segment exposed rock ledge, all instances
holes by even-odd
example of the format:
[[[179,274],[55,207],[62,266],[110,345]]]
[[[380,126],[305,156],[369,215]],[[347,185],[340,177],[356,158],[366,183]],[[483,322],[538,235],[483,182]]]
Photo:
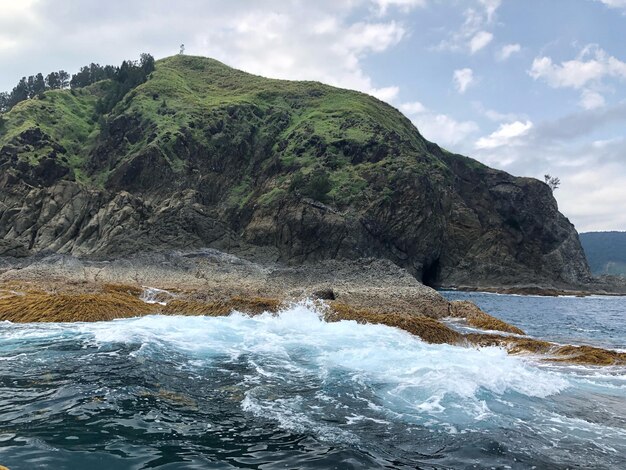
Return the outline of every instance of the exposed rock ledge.
[[[512,353],[540,354],[549,360],[601,365],[626,365],[626,354],[590,347],[563,346],[527,337],[522,330],[487,314],[470,302],[449,302],[434,290],[421,284],[412,276],[389,261],[369,259],[347,262],[328,261],[296,267],[256,264],[216,250],[204,250],[190,253],[175,252],[137,255],[133,257],[108,261],[88,261],[69,256],[55,255],[24,259],[0,258],[0,321],[35,322],[101,321],[151,314],[221,316],[236,310],[249,314],[277,312],[288,303],[306,298],[318,299],[317,305],[326,321],[352,320],[401,328],[431,343],[446,343],[469,347],[500,346]],[[450,317],[461,318],[471,326],[489,332],[461,334],[440,320]]]
[[[369,259],[342,262],[333,260],[295,267],[287,267],[276,264],[258,264],[212,249],[190,252],[147,253],[126,258],[107,261],[86,260],[66,255],[39,256],[21,259],[0,258],[0,282],[25,283],[34,287],[45,286],[55,292],[64,291],[71,287],[72,292],[89,292],[94,284],[118,284],[155,287],[172,291],[185,292],[186,297],[195,300],[227,300],[234,297],[259,297],[295,300],[305,297],[324,297],[359,308],[366,308],[383,313],[400,311],[437,318],[447,315],[449,307],[447,301],[435,290],[423,285],[407,272],[387,260]]]

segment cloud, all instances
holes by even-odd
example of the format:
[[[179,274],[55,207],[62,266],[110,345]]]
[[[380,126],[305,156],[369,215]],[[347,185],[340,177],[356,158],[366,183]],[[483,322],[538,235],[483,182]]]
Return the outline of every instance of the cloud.
[[[575,59],[555,64],[550,57],[543,56],[534,59],[531,68],[528,72],[531,77],[536,80],[541,79],[545,80],[548,85],[554,88],[569,88],[582,91],[579,103],[584,109],[592,109],[603,106],[605,102],[604,97],[596,90],[602,86],[607,79],[626,80],[626,63],[608,54],[596,45],[591,44],[584,47]]]
[[[493,34],[486,31],[478,31],[471,39],[469,44],[471,55],[482,49],[486,46],[491,42],[493,38]]]
[[[484,163],[517,175],[535,177],[541,179],[546,172],[560,178],[562,185],[555,193],[563,213],[569,216],[579,231],[619,229],[626,227],[626,212],[622,210],[626,195],[626,166],[624,160],[626,153],[626,137],[593,140],[593,135],[607,126],[626,122],[626,102],[615,106],[579,111],[558,119],[535,123],[527,129],[529,121],[521,121],[514,126],[501,125],[497,131],[479,140],[470,154]]]
[[[394,102],[399,95],[400,89],[398,86],[390,86],[392,87],[374,88],[369,88],[369,94],[383,101],[390,103]]]
[[[501,3],[501,0],[480,0],[480,4],[484,7],[487,17],[487,22],[492,22],[495,15],[496,11],[499,7]],[[620,0],[613,0],[618,1]]]
[[[626,101],[610,107],[587,110],[574,113],[568,115],[557,119],[543,122],[536,126],[531,135],[533,139],[539,142],[551,143],[558,142],[570,142],[575,139],[579,139],[590,135],[605,127],[626,121]]]
[[[473,73],[472,69],[468,68],[462,68],[454,71],[453,75],[453,79],[458,92],[464,94],[467,89],[474,81]]]
[[[626,171],[622,159],[626,151],[626,143],[624,139],[613,140],[602,144],[590,143],[579,146],[571,146],[566,143],[548,144],[529,138],[528,142],[515,146],[505,146],[482,151],[479,158],[483,161],[507,170],[515,174],[543,179],[543,174],[550,174],[561,179],[561,185],[554,194],[558,201],[560,209],[574,224],[579,231],[613,230],[626,227],[626,212],[622,209],[626,198]]]
[[[499,61],[504,61],[511,57],[512,55],[521,51],[521,45],[516,43],[517,44],[507,44],[502,47],[496,56]]]
[[[0,19],[0,61],[3,65],[0,89],[10,89],[21,76],[63,68],[71,72],[90,62],[118,64],[124,59],[137,57],[141,52],[150,52],[157,58],[176,54],[179,44],[184,43],[188,54],[209,56],[249,72],[275,78],[316,80],[333,85],[369,93],[387,101],[395,100],[400,90],[396,83],[377,83],[364,71],[363,62],[372,55],[384,52],[398,44],[408,35],[403,23],[361,13],[369,8],[411,8],[420,6],[424,2],[413,0],[352,0],[345,2],[326,0],[304,3],[297,1],[267,0],[261,3],[253,0],[240,0],[236,2],[207,2],[203,0],[186,0],[174,3],[139,0],[127,2],[121,10],[118,2],[103,2],[95,0],[67,0],[60,2],[49,0],[22,0],[18,2],[0,0],[2,8]]]
[[[501,2],[500,0],[480,0],[476,3],[478,8],[470,8],[466,9],[463,15],[464,21],[460,28],[443,40],[434,48],[435,50],[464,51],[473,54],[487,46],[494,38],[493,34],[485,29],[491,26],[497,10]]]
[[[515,121],[520,119],[519,115],[515,113],[502,113],[492,109],[485,108],[483,104],[479,101],[473,101],[472,105],[476,112],[477,112],[491,121],[500,122],[504,121],[508,122]]]
[[[588,110],[596,109],[605,106],[605,99],[600,93],[587,89],[582,92],[580,103],[581,107]]]
[[[427,112],[427,108],[420,102],[416,101],[414,102],[410,102],[404,103],[400,105],[400,110],[406,114],[411,115],[421,114],[422,113]]]
[[[614,230],[618,227],[626,227],[626,213],[621,208],[626,197],[626,178],[623,173],[623,167],[615,164],[602,164],[574,173],[561,172],[562,184],[556,195],[560,202],[561,210],[571,218],[580,232]]]
[[[479,130],[478,125],[472,121],[458,121],[448,115],[431,111],[420,102],[415,101],[404,103],[400,105],[400,110],[407,115],[425,138],[435,142],[445,147],[452,146],[456,146],[467,140],[469,136],[473,134]]]
[[[626,9],[626,0],[597,0],[599,1],[610,8],[625,9]]]
[[[458,121],[447,115],[443,114],[416,115],[412,120],[424,137],[445,147],[455,146],[464,141],[472,134],[478,131],[479,129],[476,123],[472,121]]]
[[[587,45],[581,52],[576,59],[554,64],[551,58],[545,56],[535,58],[528,73],[534,80],[543,79],[551,86],[555,88],[567,88],[580,89],[590,83],[598,82],[607,77],[626,79],[626,63],[608,54],[600,48],[594,45]]]
[[[416,7],[423,7],[427,4],[426,0],[373,0],[378,8],[379,14],[383,15],[387,13],[389,7],[396,7],[400,9],[405,12],[409,11]]]
[[[350,53],[361,54],[369,51],[374,52],[381,52],[398,43],[404,36],[406,32],[404,28],[394,21],[386,23],[365,23],[361,22],[351,25],[348,30],[344,34],[336,47]]]
[[[529,130],[533,127],[533,123],[530,121],[523,122],[519,121],[500,125],[499,128],[488,136],[480,138],[474,146],[478,149],[491,149],[505,145],[512,145],[515,143],[516,139],[528,133]]]
[[[5,54],[11,54],[16,53],[19,47],[20,43],[28,41],[29,33],[38,24],[39,20],[34,8],[36,1],[32,0],[12,1],[0,0],[0,10],[2,13],[0,16],[0,57]]]

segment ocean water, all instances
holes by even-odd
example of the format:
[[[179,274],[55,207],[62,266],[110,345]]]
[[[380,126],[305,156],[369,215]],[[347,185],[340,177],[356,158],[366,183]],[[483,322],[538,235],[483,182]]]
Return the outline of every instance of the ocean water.
[[[585,297],[565,296],[555,297],[508,295],[475,292],[443,291],[443,295],[450,300],[470,300],[487,312],[521,328],[529,335],[567,344],[585,344],[613,349],[626,349],[626,296],[589,296]]]
[[[325,323],[311,303],[300,303],[275,316],[268,314],[251,318],[238,313],[222,318],[153,316],[96,323],[52,324],[0,324],[0,463],[12,469],[96,469],[317,468],[327,469],[372,468],[526,468],[549,469],[582,468],[626,469],[626,369],[547,365],[531,358],[514,357],[497,348],[476,349],[427,344],[405,332],[380,325],[362,325],[349,321]],[[456,298],[466,295],[531,330],[537,317],[543,322],[537,327],[543,336],[558,336],[624,347],[624,299],[613,298],[609,302],[619,315],[603,315],[605,299],[574,299],[558,310],[541,303],[552,300],[476,294],[445,293]],[[567,311],[578,320],[559,327]]]

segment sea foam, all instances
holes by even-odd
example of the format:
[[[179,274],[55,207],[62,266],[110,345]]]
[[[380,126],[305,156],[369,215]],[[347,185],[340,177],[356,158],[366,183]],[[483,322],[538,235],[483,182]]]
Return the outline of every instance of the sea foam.
[[[354,390],[355,396],[364,398],[364,403],[380,407],[381,413],[370,418],[383,420],[390,415],[409,421],[424,422],[439,415],[441,423],[479,421],[493,415],[485,399],[513,394],[528,397],[546,397],[560,392],[569,386],[568,380],[560,374],[538,368],[529,361],[510,356],[501,348],[471,348],[448,345],[431,345],[404,331],[382,325],[360,324],[354,321],[324,322],[317,306],[309,301],[293,305],[277,314],[268,313],[251,317],[235,311],[228,317],[151,316],[97,323],[84,323],[74,327],[88,340],[100,345],[115,343],[142,344],[136,353],[148,355],[173,350],[188,357],[191,364],[206,366],[218,361],[244,361],[251,369],[242,405],[245,410],[277,419],[285,424],[286,420],[301,425],[311,420],[307,413],[297,414],[302,407],[300,394],[291,395],[285,384],[314,389],[319,393],[307,401],[307,406],[319,406],[333,399],[333,387]]]

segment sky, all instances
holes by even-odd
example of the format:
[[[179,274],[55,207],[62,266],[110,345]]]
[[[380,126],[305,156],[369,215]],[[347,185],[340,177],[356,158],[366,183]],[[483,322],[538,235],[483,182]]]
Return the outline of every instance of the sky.
[[[0,90],[10,90],[22,76],[62,69],[72,73],[90,62],[116,65],[145,51],[158,58],[176,54],[183,43],[187,54],[212,57],[234,67],[267,77],[313,80],[370,93],[404,112],[426,138],[453,152],[468,155],[488,165],[521,176],[542,178],[546,173],[560,178],[561,186],[554,192],[561,210],[580,231],[626,230],[626,0],[123,0],[0,0]]]

